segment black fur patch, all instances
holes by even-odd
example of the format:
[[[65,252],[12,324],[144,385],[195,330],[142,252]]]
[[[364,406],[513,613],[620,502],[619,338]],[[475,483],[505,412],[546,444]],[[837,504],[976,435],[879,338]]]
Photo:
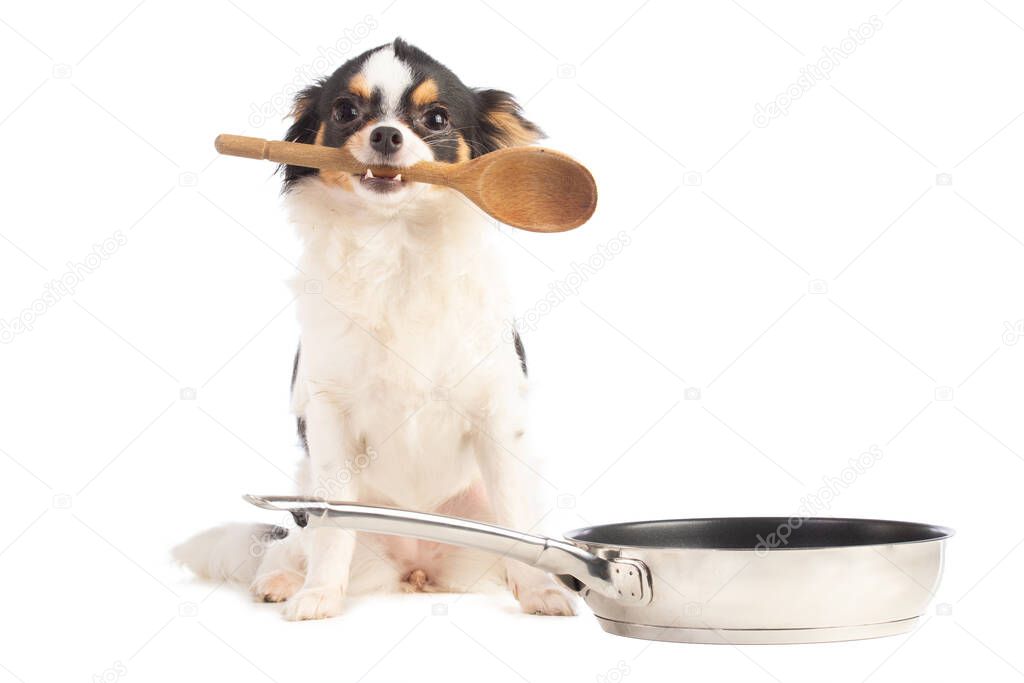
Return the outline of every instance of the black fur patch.
[[[323,89],[322,82],[307,87],[297,95],[295,108],[296,116],[285,136],[285,140],[295,142],[314,144],[319,128],[320,120],[317,108]],[[300,179],[317,173],[317,169],[288,165],[284,165],[284,185],[286,189]]]
[[[297,416],[297,432],[307,456],[309,455],[309,451],[307,435],[307,427],[305,418],[301,416]],[[294,359],[291,381],[291,392],[294,394],[297,377],[301,348],[301,344],[297,349]]]
[[[528,377],[528,372],[525,349],[518,331],[514,330],[513,332],[514,336],[514,347],[519,360],[524,377]]]

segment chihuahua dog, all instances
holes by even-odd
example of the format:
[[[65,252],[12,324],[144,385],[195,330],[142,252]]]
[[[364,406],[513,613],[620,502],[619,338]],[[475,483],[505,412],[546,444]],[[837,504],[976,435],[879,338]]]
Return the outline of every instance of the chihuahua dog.
[[[284,194],[288,212],[303,242],[302,276],[294,281],[301,335],[293,372],[292,402],[307,457],[299,468],[299,494],[438,512],[525,529],[539,521],[525,419],[526,361],[521,341],[509,324],[511,308],[492,243],[493,224],[454,190],[405,181],[400,170],[422,160],[459,162],[503,147],[530,144],[543,136],[508,92],[467,87],[447,67],[401,39],[363,53],[297,96],[288,141],[345,148],[364,164],[396,169],[394,175],[334,172],[289,166],[284,167]],[[248,582],[258,599],[285,603],[285,617],[294,620],[325,618],[340,614],[346,594],[403,590],[463,592],[504,580],[527,613],[569,615],[574,611],[571,594],[547,574],[529,566],[446,545],[319,526],[290,533],[279,527],[231,525],[201,533],[175,549],[175,557],[201,576]]]

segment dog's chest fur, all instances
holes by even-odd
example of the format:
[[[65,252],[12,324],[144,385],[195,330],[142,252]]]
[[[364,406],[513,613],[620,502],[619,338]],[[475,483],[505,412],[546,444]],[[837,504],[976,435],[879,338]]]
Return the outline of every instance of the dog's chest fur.
[[[369,453],[369,466],[359,473],[362,495],[422,508],[435,506],[471,483],[477,471],[472,457],[473,434],[516,419],[524,377],[507,330],[510,308],[497,256],[490,243],[490,224],[450,192],[424,188],[435,195],[417,203],[416,210],[388,216],[345,205],[345,196],[312,178],[288,195],[288,206],[304,243],[301,278],[295,281],[301,332],[301,358],[292,402],[298,415],[314,392],[327,397],[344,416],[346,428]]]

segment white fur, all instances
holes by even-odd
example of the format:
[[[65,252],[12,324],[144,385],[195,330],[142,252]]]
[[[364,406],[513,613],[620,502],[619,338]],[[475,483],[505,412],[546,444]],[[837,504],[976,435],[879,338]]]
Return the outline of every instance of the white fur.
[[[293,408],[306,418],[311,455],[305,493],[435,511],[476,485],[486,493],[486,510],[453,510],[519,528],[535,524],[532,475],[519,459],[525,459],[524,377],[506,326],[511,309],[487,221],[451,191],[422,186],[410,187],[413,197],[400,209],[376,206],[347,191],[308,178],[288,196],[288,207],[306,247],[300,265],[308,279],[294,282],[303,340]],[[335,529],[316,529],[309,550],[310,565],[303,588],[285,610],[294,619],[330,616],[339,611],[346,581],[343,565],[358,552],[350,536]],[[549,578],[533,569],[512,565],[508,577],[525,608],[544,613],[571,613],[571,603]],[[381,541],[378,546],[397,566],[389,583],[398,585],[406,572],[425,562],[430,580],[460,573],[452,564],[480,562],[464,551],[446,559],[417,557],[419,544]],[[469,589],[464,577],[443,582],[437,589]],[[309,279],[322,286],[309,288]]]
[[[173,549],[172,556],[178,562],[188,566],[201,578],[246,582],[251,581],[256,574],[261,561],[262,549],[266,544],[266,535],[270,527],[266,525],[236,524],[227,524],[201,532]]]
[[[397,111],[401,96],[413,81],[413,75],[408,65],[397,58],[391,46],[386,46],[369,55],[360,72],[366,79],[371,89],[380,88],[383,95],[383,102],[388,113],[393,116]]]

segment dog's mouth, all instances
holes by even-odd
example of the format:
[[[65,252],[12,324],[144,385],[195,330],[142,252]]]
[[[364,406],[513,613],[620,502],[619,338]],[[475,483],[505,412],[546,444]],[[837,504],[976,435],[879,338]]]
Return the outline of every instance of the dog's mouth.
[[[402,177],[401,173],[397,172],[381,172],[374,174],[368,167],[364,174],[357,176],[361,185],[370,190],[384,194],[394,192],[398,190],[404,186],[406,182]]]

